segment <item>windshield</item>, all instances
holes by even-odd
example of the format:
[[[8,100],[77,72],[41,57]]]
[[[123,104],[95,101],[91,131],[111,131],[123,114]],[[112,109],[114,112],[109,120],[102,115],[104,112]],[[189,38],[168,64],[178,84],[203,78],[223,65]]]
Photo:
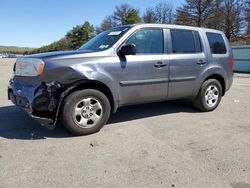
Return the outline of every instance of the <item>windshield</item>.
[[[122,26],[124,27],[119,27],[108,30],[101,33],[82,46],[81,45],[80,50],[86,50],[101,51],[105,50],[111,47],[131,28],[130,26]]]

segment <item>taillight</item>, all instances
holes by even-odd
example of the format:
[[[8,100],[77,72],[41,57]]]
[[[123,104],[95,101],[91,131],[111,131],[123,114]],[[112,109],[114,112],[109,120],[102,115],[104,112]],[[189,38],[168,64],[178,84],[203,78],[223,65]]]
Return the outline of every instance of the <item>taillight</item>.
[[[232,60],[231,65],[231,70],[233,74],[234,70],[234,56],[232,56],[232,58],[231,62]]]

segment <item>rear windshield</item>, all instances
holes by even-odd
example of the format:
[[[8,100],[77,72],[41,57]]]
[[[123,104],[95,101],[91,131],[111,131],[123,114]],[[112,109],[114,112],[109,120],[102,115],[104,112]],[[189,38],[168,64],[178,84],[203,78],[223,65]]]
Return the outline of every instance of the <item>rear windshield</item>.
[[[221,34],[213,33],[206,33],[209,43],[212,55],[213,54],[226,54],[227,52],[227,51],[226,47],[225,42]]]

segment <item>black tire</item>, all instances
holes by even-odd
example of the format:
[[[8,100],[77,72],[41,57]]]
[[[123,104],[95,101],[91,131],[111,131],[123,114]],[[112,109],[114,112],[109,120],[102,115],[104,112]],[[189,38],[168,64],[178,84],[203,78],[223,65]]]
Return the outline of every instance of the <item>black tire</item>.
[[[111,110],[110,102],[109,101],[107,97],[101,92],[97,90],[91,89],[84,89],[86,90],[76,91],[72,93],[68,96],[66,98],[64,101],[62,112],[62,118],[65,128],[73,134],[77,136],[86,135],[98,132],[107,122],[109,118]],[[99,119],[97,124],[93,126],[87,127],[83,127],[77,123],[76,118],[77,120],[75,113],[76,105],[81,101],[89,98],[93,98],[96,99],[100,103],[102,107],[102,111]],[[83,119],[86,120],[86,118]]]
[[[202,85],[198,94],[194,100],[194,107],[203,112],[207,112],[215,110],[219,104],[221,100],[222,94],[222,87],[219,81],[215,79],[208,79],[210,80],[206,80]],[[216,87],[218,92],[217,91],[218,98],[216,102],[215,101],[213,106],[209,106],[207,103],[209,102],[206,99],[206,93],[210,86],[213,87],[213,86]]]

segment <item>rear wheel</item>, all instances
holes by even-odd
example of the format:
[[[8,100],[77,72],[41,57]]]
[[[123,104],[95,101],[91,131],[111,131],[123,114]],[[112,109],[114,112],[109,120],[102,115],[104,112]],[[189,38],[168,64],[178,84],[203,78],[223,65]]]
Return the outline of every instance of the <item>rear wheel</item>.
[[[203,83],[199,92],[197,96],[194,101],[194,106],[198,109],[205,112],[212,111],[217,108],[221,100],[222,93],[222,89],[221,85],[219,81],[215,79],[209,79]]]
[[[76,91],[69,95],[65,100],[63,110],[63,123],[66,129],[75,135],[82,135],[91,134],[97,132],[105,125],[109,118],[111,109],[109,100],[103,93],[97,90],[91,89],[88,89],[80,91]]]

